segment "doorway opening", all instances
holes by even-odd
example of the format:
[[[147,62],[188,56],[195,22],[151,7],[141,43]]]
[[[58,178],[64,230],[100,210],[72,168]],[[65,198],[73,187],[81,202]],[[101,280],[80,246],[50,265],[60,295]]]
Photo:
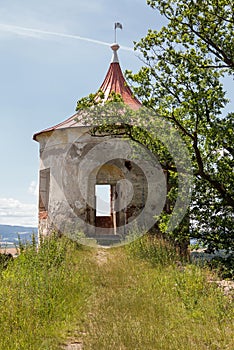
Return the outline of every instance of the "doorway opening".
[[[113,230],[113,233],[116,234],[116,214],[114,206],[115,197],[115,186],[110,184],[96,184],[95,187],[96,209],[95,222],[95,226],[98,228],[103,228]]]

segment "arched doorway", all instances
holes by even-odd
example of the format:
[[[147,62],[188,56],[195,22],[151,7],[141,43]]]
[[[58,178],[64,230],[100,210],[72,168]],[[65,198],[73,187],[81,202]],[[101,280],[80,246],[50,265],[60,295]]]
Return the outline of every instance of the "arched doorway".
[[[88,195],[90,206],[87,207],[86,222],[93,227],[91,234],[100,235],[98,234],[118,235],[122,236],[126,234],[126,228],[128,223],[133,221],[140,213],[144,207],[147,196],[147,182],[143,171],[133,162],[127,161],[123,159],[114,159],[95,169],[90,176],[88,183]]]

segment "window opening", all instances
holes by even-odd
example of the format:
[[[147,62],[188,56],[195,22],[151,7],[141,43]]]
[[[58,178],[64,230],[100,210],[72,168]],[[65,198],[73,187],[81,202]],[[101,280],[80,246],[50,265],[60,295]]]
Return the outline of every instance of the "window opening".
[[[50,178],[50,169],[48,168],[49,169],[44,169],[40,171],[39,193],[39,210],[40,212],[44,211],[48,211],[49,197]]]

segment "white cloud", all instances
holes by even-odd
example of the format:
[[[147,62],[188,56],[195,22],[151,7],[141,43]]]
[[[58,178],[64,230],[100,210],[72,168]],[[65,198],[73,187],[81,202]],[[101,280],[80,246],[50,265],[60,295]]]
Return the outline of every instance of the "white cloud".
[[[37,182],[36,181],[32,181],[29,186],[28,190],[28,194],[29,193],[37,197],[38,195],[39,190],[39,186]]]
[[[16,199],[10,198],[0,198],[0,224],[18,225],[27,226],[37,226],[37,205],[35,204],[29,204],[23,203]]]

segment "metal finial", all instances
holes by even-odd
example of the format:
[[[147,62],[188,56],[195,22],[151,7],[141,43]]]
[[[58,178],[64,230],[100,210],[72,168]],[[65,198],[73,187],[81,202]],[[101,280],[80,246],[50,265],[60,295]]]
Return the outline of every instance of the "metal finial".
[[[120,46],[116,43],[115,43],[111,45],[111,49],[113,50],[113,54],[112,61],[110,62],[114,63],[119,62],[117,52]]]

